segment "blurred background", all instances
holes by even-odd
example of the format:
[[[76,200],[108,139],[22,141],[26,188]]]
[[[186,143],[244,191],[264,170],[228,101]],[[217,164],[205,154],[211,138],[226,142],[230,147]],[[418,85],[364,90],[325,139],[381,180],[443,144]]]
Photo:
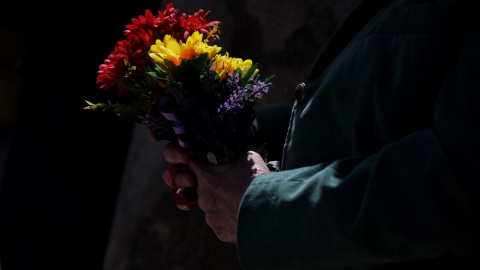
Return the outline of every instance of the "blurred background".
[[[240,269],[234,245],[220,242],[205,223],[203,213],[198,209],[188,212],[178,211],[161,176],[167,165],[161,153],[165,142],[150,142],[145,127],[119,121],[113,114],[83,110],[84,99],[97,100],[100,93],[95,83],[98,67],[113,49],[115,42],[123,38],[123,31],[131,19],[149,10],[163,9],[170,1],[183,12],[193,13],[201,9],[212,11],[210,19],[222,21],[220,45],[233,56],[258,62],[261,76],[276,74],[270,92],[259,102],[259,107],[274,106],[290,106],[294,103],[293,88],[307,76],[309,70],[334,31],[362,0],[334,0],[262,1],[188,0],[168,1],[148,0],[126,1],[87,1],[77,2],[29,1],[2,1],[0,12],[0,55],[0,199],[0,265],[2,270],[27,269],[100,269],[104,270],[165,269],[191,270]]]

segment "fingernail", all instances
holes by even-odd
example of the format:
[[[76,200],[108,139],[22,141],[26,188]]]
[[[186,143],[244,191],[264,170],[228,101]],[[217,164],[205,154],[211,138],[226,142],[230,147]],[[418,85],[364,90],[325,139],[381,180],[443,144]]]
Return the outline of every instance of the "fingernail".
[[[184,205],[178,205],[178,208],[182,210],[189,210],[189,207]]]

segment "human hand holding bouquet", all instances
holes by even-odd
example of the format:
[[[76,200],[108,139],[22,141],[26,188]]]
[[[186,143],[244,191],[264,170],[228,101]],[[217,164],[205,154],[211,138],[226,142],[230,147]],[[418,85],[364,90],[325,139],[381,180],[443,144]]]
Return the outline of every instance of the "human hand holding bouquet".
[[[258,66],[250,60],[232,57],[228,53],[220,54],[222,48],[213,44],[220,38],[219,21],[208,22],[209,12],[201,10],[191,15],[183,14],[170,3],[155,16],[148,10],[137,18],[132,19],[132,24],[126,26],[125,39],[117,42],[114,50],[99,68],[97,82],[102,90],[116,89],[116,100],[98,103],[87,102],[85,109],[95,109],[111,110],[124,120],[139,123],[145,126],[158,138],[170,141],[196,158],[215,164],[225,164],[235,161],[238,156],[252,149],[251,140],[255,115],[255,104],[268,90],[272,76],[260,81]],[[179,167],[173,166],[171,172]]]

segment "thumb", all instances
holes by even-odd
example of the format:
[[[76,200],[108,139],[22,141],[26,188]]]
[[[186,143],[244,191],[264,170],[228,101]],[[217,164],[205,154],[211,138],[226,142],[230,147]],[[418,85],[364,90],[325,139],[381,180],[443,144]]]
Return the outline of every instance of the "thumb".
[[[177,146],[172,143],[167,143],[164,148],[163,153],[165,158],[167,162],[174,164],[178,164],[182,163],[185,164],[189,164],[193,158],[190,154],[189,154],[183,149]]]
[[[184,164],[187,164],[189,168],[197,177],[197,179],[199,175],[204,175],[208,172],[211,172],[216,165],[210,164],[209,163],[196,158],[191,158]]]

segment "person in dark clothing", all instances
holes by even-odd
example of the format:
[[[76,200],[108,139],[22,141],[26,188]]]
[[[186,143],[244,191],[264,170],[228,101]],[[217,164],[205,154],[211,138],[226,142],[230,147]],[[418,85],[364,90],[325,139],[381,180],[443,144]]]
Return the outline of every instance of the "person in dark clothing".
[[[270,172],[260,154],[250,151],[233,164],[217,166],[202,163],[168,143],[164,153],[167,162],[187,164],[191,171],[178,172],[173,180],[175,186],[182,189],[196,187],[199,207],[205,212],[206,221],[222,241],[236,243],[241,264],[245,270],[288,269],[473,269],[479,267],[480,188],[477,166],[480,162],[480,95],[478,78],[480,74],[480,18],[477,1],[434,0],[428,1],[396,0],[364,0],[334,34],[307,78],[295,88],[296,100],[289,118],[289,124],[279,172]],[[192,208],[179,205],[184,211]]]
[[[2,270],[67,269],[101,269],[130,138],[132,123],[122,122],[114,115],[101,113],[85,113],[85,99],[96,99],[98,95],[103,95],[96,84],[98,67],[113,49],[114,44],[121,39],[125,25],[131,23],[130,19],[144,13],[146,9],[157,10],[160,6],[160,0],[146,0],[137,2],[113,1],[85,1],[69,6],[59,5],[58,1],[26,1],[7,5],[2,11],[6,17],[25,25],[26,32],[19,35],[24,37],[25,51],[21,65],[22,87],[10,136],[2,180],[0,199],[0,258]]]

